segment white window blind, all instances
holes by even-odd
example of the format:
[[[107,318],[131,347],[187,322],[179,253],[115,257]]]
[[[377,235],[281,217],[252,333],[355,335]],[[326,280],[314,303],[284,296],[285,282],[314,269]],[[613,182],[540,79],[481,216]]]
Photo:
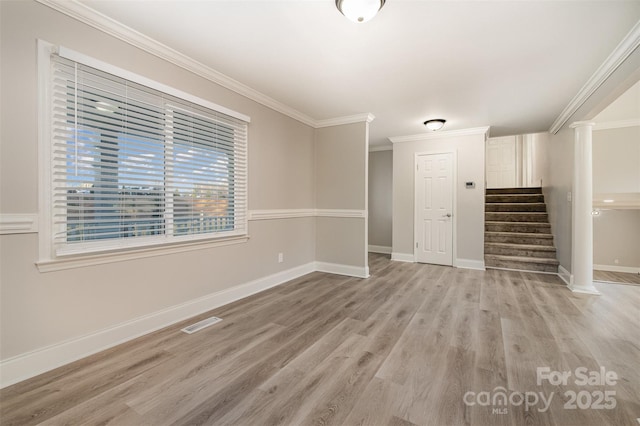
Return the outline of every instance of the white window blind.
[[[246,234],[247,186],[247,122],[180,98],[53,54],[52,58],[53,74],[53,128],[52,163],[53,241],[56,254],[76,253]]]

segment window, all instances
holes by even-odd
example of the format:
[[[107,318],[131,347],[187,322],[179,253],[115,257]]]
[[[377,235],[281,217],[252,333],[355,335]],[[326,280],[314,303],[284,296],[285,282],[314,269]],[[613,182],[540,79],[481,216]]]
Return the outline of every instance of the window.
[[[246,235],[247,183],[247,117],[118,69],[113,73],[73,60],[74,51],[63,55],[62,48],[60,55],[51,55],[51,114],[49,190],[52,257],[63,255],[217,238],[221,239]],[[124,74],[135,78],[129,79],[115,74]]]

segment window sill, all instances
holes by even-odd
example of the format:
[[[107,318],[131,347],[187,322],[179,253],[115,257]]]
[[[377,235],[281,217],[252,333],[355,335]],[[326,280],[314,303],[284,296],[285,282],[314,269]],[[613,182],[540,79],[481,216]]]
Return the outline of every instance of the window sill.
[[[52,260],[37,261],[36,266],[40,272],[50,272],[124,261],[151,257],[204,249],[248,242],[250,237],[247,235],[229,237],[169,244],[133,249],[122,250],[115,252],[85,255],[79,255],[66,257],[62,257]]]

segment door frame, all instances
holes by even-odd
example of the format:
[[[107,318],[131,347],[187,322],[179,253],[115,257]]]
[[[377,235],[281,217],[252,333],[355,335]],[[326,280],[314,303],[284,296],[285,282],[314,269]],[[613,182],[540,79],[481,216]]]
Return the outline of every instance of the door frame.
[[[457,183],[457,149],[449,150],[438,150],[415,152],[413,170],[414,175],[413,184],[413,200],[414,206],[413,213],[414,217],[413,226],[413,262],[417,263],[417,249],[416,244],[419,237],[417,234],[418,224],[418,218],[417,183],[418,175],[417,170],[420,156],[429,155],[448,154],[452,154],[452,267],[457,267]]]

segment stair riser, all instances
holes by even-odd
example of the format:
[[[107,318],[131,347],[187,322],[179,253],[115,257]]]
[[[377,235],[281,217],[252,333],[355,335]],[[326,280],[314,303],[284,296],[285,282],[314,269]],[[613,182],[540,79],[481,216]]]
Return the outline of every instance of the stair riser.
[[[494,195],[497,194],[542,194],[542,189],[538,187],[533,188],[505,188],[487,189],[485,193]]]
[[[485,200],[486,203],[540,203],[544,202],[544,196],[540,194],[541,195],[530,194],[532,195],[486,195]]]
[[[511,212],[507,213],[495,213],[486,213],[485,218],[486,221],[518,222],[535,222],[548,223],[548,215],[543,213],[515,213]]]
[[[522,223],[489,223],[489,222],[485,224],[485,230],[489,232],[510,232],[531,233],[550,234],[550,225],[542,223],[538,224]]]
[[[512,248],[489,246],[485,246],[485,254],[491,254],[511,256],[528,257],[532,257],[554,259],[556,258],[556,254],[555,250],[540,250],[524,249]]]
[[[545,272],[557,273],[559,268],[555,265],[537,264],[538,263],[528,262],[507,261],[492,259],[487,259],[485,262],[485,266],[490,268],[491,267],[511,269],[534,271]]]
[[[487,203],[485,206],[485,211],[488,212],[546,212],[546,207],[544,203],[535,204],[519,203]]]
[[[503,235],[485,234],[485,242],[490,242],[516,244],[538,245],[545,246],[553,246],[553,241],[552,237],[544,238],[542,233],[540,237],[526,236],[519,236]]]

